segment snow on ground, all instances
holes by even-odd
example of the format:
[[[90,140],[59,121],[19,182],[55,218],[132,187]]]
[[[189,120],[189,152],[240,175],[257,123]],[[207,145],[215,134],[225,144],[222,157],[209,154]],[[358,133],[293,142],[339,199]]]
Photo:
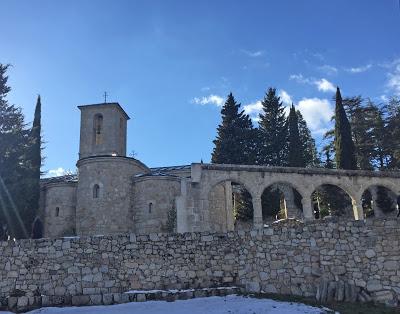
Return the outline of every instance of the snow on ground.
[[[29,312],[29,314],[71,314],[129,314],[133,313],[154,314],[205,314],[219,314],[223,313],[236,314],[314,314],[329,313],[323,309],[318,308],[299,303],[274,301],[275,300],[265,299],[247,298],[242,296],[231,295],[224,297],[216,297],[198,298],[187,300],[179,300],[174,302],[156,301],[138,302],[107,306],[74,307],[56,308],[43,308]],[[6,312],[0,312],[2,314]]]

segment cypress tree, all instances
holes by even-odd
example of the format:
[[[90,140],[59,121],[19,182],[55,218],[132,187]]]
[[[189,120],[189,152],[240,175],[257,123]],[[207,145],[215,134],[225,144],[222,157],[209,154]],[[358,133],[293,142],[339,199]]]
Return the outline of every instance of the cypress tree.
[[[351,128],[345,111],[343,105],[341,94],[339,88],[337,88],[336,95],[335,120],[335,153],[336,165],[338,169],[343,169],[352,170],[357,169],[356,159],[355,154],[355,149],[352,137]]]
[[[260,117],[259,125],[260,143],[259,164],[274,166],[285,166],[287,158],[286,159],[287,151],[287,136],[288,132],[287,121],[285,115],[283,103],[281,102],[280,97],[276,95],[276,88],[269,88],[262,102],[262,112],[259,117]]]
[[[299,131],[298,118],[294,105],[292,104],[289,115],[288,120],[288,161],[287,163],[289,167],[304,167],[306,166],[304,158],[304,154],[303,149],[305,148],[300,141]]]
[[[29,167],[27,170],[28,172],[30,191],[29,203],[26,209],[25,217],[26,223],[32,230],[33,227],[32,235],[34,232],[37,237],[38,232],[37,230],[39,225],[37,223],[34,228],[33,223],[35,218],[38,213],[39,208],[40,188],[40,180],[42,160],[41,153],[42,149],[41,144],[42,144],[41,133],[41,99],[39,94],[37,101],[35,109],[33,125],[32,126],[29,137],[30,141],[27,156],[27,160]]]

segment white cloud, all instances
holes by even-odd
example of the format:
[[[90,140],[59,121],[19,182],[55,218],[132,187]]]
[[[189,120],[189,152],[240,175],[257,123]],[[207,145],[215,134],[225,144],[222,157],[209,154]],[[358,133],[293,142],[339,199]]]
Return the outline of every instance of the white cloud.
[[[256,51],[242,50],[242,52],[246,54],[248,56],[252,58],[255,58],[260,57],[264,55],[265,51],[261,50]]]
[[[306,78],[301,74],[291,74],[289,78],[290,80],[294,80],[299,83],[306,84],[312,84],[311,80],[307,78]]]
[[[329,65],[325,64],[325,65],[317,67],[319,68],[317,69],[324,73],[328,75],[334,75],[338,73],[338,69],[336,67]]]
[[[372,64],[366,64],[368,65],[357,67],[353,67],[345,69],[347,72],[355,74],[357,73],[361,73],[366,71],[370,69],[372,66]]]
[[[395,95],[400,96],[400,59],[398,59],[393,65],[392,70],[391,72],[386,75],[388,75],[388,79],[387,86]]]
[[[261,101],[256,101],[256,102],[248,104],[248,105],[243,106],[244,110],[245,113],[251,116],[258,116],[258,115],[261,111],[262,110],[262,106]]]
[[[302,74],[293,74],[289,76],[289,80],[294,80],[299,83],[304,84],[315,85],[319,91],[326,92],[333,92],[336,90],[335,86],[331,82],[324,78],[321,79],[309,78],[304,77]]]
[[[326,92],[332,92],[336,91],[336,89],[334,85],[326,79],[323,78],[319,80],[316,80],[312,83],[316,85],[319,91]]]
[[[291,105],[293,101],[291,97],[285,90],[282,89],[280,90],[278,95],[283,103],[283,104],[287,105]]]
[[[69,172],[67,171],[61,167],[58,168],[49,170],[48,172],[48,176],[50,177],[57,176],[62,176],[67,174]]]
[[[315,134],[323,134],[329,127],[330,122],[334,112],[333,108],[328,99],[312,98],[303,98],[298,104],[296,109],[300,110],[311,131]]]
[[[205,97],[201,97],[201,98],[196,97],[192,99],[192,103],[203,105],[211,104],[220,107],[224,104],[224,98],[220,96],[212,94],[210,95]]]

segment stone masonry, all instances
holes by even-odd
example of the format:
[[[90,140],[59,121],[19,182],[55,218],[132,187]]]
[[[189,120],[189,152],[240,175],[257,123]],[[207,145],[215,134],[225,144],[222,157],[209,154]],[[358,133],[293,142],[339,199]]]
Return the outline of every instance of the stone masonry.
[[[130,290],[203,288],[225,286],[238,286],[249,292],[261,291],[302,296],[317,296],[321,299],[356,300],[362,301],[371,300],[396,305],[400,299],[400,219],[371,219],[366,221],[309,221],[304,223],[293,220],[286,220],[258,230],[221,233],[202,232],[198,233],[136,235],[132,234],[0,242],[0,301],[5,305],[9,296],[18,292],[26,297],[57,297],[62,299],[75,298],[103,300],[110,294],[126,292]]]

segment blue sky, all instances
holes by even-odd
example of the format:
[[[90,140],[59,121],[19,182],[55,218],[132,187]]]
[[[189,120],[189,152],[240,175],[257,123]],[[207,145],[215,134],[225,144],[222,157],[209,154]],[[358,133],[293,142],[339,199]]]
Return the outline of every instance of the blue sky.
[[[43,136],[46,142],[44,170],[52,170],[51,174],[59,173],[58,168],[74,171],[78,153],[79,129],[79,114],[78,105],[102,102],[104,90],[109,94],[109,100],[119,102],[131,117],[128,128],[128,152],[135,151],[137,158],[150,166],[176,165],[209,160],[220,117],[220,106],[231,91],[249,114],[256,118],[259,102],[268,87],[276,87],[285,102],[293,102],[303,113],[319,144],[323,131],[329,127],[329,120],[333,107],[332,98],[335,86],[340,85],[344,96],[363,95],[379,102],[392,95],[400,95],[400,12],[398,0],[349,0],[326,1],[317,0],[297,1],[293,0],[257,1],[114,1],[91,1],[87,0],[59,1],[0,1],[1,36],[0,41],[0,62],[13,64],[9,74],[9,83],[13,89],[9,96],[11,103],[21,105],[29,123],[32,119],[37,93],[42,95]]]

